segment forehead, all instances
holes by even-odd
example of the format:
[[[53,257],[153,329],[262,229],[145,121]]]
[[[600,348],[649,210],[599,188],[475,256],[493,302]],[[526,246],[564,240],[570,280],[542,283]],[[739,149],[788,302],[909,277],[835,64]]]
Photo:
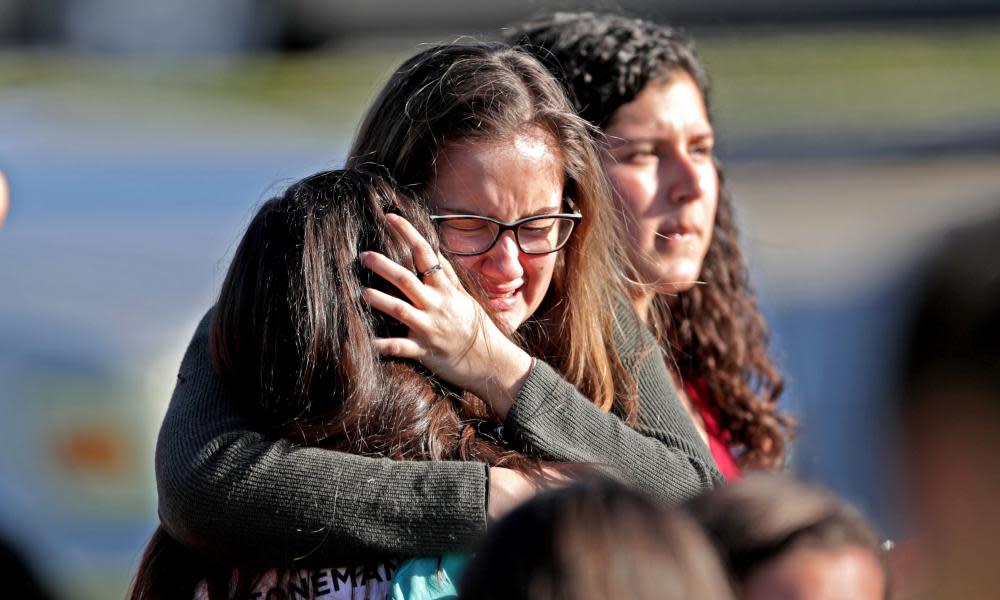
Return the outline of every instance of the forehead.
[[[795,550],[771,560],[760,567],[751,575],[749,586],[755,586],[756,594],[750,594],[752,598],[810,598],[825,600],[855,599],[860,600],[881,600],[884,596],[884,574],[877,559],[869,550],[850,545],[837,548]]]
[[[447,146],[436,161],[436,173],[428,188],[429,199],[432,209],[444,213],[468,213],[508,220],[555,210],[560,207],[565,179],[562,154],[551,135],[538,128],[531,128],[500,140],[472,140]]]
[[[625,137],[633,137],[637,135],[676,134],[711,134],[712,130],[701,91],[688,73],[684,71],[677,71],[669,79],[655,80],[646,85],[634,99],[618,108],[613,115],[606,129],[609,135],[621,135]]]

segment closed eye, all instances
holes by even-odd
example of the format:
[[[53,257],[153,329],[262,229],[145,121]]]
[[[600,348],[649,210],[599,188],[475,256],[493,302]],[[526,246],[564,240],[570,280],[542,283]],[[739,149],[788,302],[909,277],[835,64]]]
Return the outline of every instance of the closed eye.
[[[489,222],[473,219],[451,219],[442,222],[440,226],[453,230],[463,232],[476,232],[486,230],[491,226]]]
[[[659,159],[653,146],[642,146],[640,147],[624,148],[617,154],[616,159],[619,163],[636,164],[643,164]]]

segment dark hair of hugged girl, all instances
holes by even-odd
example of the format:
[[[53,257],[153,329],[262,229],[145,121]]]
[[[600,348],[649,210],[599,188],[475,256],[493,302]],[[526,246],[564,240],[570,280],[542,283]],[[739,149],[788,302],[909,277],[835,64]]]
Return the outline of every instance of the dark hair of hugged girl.
[[[348,171],[330,171],[309,177],[291,186],[281,198],[267,202],[252,222],[237,251],[220,295],[212,333],[212,351],[224,381],[250,402],[246,409],[259,415],[262,430],[297,443],[365,455],[405,460],[467,460],[497,465],[526,460],[475,437],[475,422],[489,418],[486,406],[475,398],[448,387],[412,361],[379,357],[371,340],[398,334],[404,326],[369,307],[361,300],[361,290],[367,286],[398,296],[396,288],[360,265],[357,257],[363,250],[377,251],[407,266],[411,261],[409,250],[385,222],[385,214],[394,213],[405,217],[433,243],[435,235],[425,208],[397,192],[378,176]]]
[[[213,322],[211,352],[225,383],[240,391],[244,412],[254,416],[263,432],[296,445],[328,448],[358,454],[406,460],[463,460],[513,468],[541,477],[541,462],[501,447],[476,430],[490,415],[480,399],[447,386],[412,361],[381,357],[374,351],[373,338],[397,333],[401,324],[370,309],[360,298],[363,287],[374,287],[397,295],[395,288],[358,263],[359,252],[376,250],[406,265],[410,262],[409,251],[384,220],[389,212],[403,216],[433,243],[435,234],[425,208],[397,191],[378,175],[350,170],[322,172],[293,184],[283,195],[265,202],[249,225],[224,280]],[[241,569],[232,589],[233,566],[193,556],[159,529],[149,544],[131,598],[191,597],[198,582],[205,581],[210,598],[225,598],[252,590],[257,578],[254,565]]]

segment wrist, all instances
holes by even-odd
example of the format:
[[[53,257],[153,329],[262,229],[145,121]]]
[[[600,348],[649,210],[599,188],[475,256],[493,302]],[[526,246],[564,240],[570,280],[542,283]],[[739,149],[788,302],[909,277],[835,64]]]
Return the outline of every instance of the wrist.
[[[519,472],[504,467],[489,467],[489,497],[487,509],[488,521],[493,522],[499,520],[520,504],[535,495],[536,489],[529,479]]]
[[[476,392],[478,396],[488,403],[496,416],[503,421],[516,400],[517,396],[528,377],[535,363],[535,359],[517,345],[508,340],[508,344],[493,357],[496,370],[493,376],[486,381],[482,393]]]

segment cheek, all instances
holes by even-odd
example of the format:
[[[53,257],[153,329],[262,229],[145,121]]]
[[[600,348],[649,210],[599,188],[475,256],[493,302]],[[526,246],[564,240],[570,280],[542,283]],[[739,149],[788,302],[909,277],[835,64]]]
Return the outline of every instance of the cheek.
[[[479,279],[482,275],[481,270],[482,272],[483,256],[452,256],[449,260],[454,265],[458,266],[474,278]]]
[[[531,257],[523,254],[522,267],[529,280],[528,284],[533,290],[542,295],[547,291],[551,280],[557,258],[557,253]]]
[[[718,174],[714,167],[706,167],[706,171],[703,174],[701,179],[702,183],[701,187],[709,205],[713,219],[718,202],[719,186]]]
[[[655,197],[656,187],[655,176],[642,170],[621,166],[608,170],[611,182],[616,192],[616,198],[627,211],[633,219],[639,219],[651,206]]]
[[[705,242],[706,248],[711,242],[718,209],[719,191],[718,176],[714,168],[707,174],[703,180],[703,187],[705,199],[704,203],[706,224],[708,225],[706,240]]]

